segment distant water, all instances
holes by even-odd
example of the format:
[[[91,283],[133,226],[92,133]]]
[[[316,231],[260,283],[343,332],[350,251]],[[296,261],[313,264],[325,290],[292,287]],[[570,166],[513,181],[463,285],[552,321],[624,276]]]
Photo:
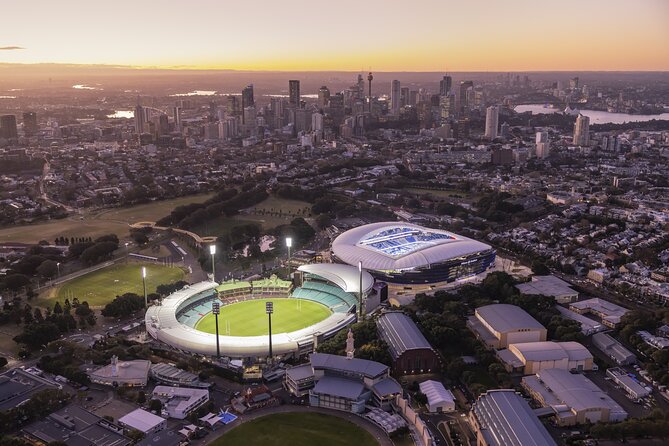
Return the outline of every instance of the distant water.
[[[102,88],[91,86],[83,84],[77,84],[72,86],[73,89],[88,90],[102,90]]]
[[[190,92],[184,93],[173,94],[169,96],[209,96],[216,95],[218,91],[208,90],[195,90]]]
[[[613,113],[605,111],[585,110],[580,110],[581,114],[590,117],[590,124],[607,124],[609,123],[620,124],[628,122],[642,122],[649,121],[654,119],[659,120],[669,120],[669,113],[665,113],[653,115],[642,115],[622,113]],[[562,112],[565,108],[551,108],[541,104],[528,104],[524,105],[519,105],[515,107],[515,111],[521,113],[530,111],[533,114],[545,114]]]
[[[286,94],[265,94],[267,95],[262,95],[267,97],[282,98],[287,98],[290,96]],[[316,99],[318,98],[318,94],[302,94],[301,97],[306,98],[312,99]]]
[[[16,99],[16,96],[2,95],[0,95],[0,99]]]
[[[130,119],[134,118],[134,111],[126,110],[116,110],[113,114],[107,115],[107,118],[113,119],[116,118],[123,118]]]

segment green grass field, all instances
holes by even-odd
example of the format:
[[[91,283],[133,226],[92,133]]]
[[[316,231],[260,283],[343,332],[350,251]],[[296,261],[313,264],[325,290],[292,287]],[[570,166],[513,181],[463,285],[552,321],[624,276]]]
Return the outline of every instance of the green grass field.
[[[153,264],[125,263],[111,266],[71,280],[39,298],[36,304],[40,306],[53,305],[56,300],[63,302],[65,298],[77,297],[81,302],[86,301],[92,306],[101,306],[111,301],[118,295],[130,292],[143,296],[143,290],[141,274],[141,267],[145,266],[147,270],[147,293],[153,293],[158,285],[167,284],[181,280],[185,277],[184,271],[179,268]]]
[[[307,327],[323,320],[331,314],[330,310],[323,305],[311,301],[292,299],[279,298],[277,299],[261,299],[248,301],[222,306],[219,318],[219,334],[234,336],[259,336],[268,334],[268,320],[265,310],[265,303],[271,300],[274,304],[274,312],[272,316],[272,333],[292,332]],[[210,333],[215,333],[215,319],[213,313],[208,313],[194,326],[198,330]],[[229,320],[230,333],[225,332]]]
[[[235,446],[239,445],[254,446],[315,446],[378,446],[378,443],[370,433],[350,422],[338,417],[315,413],[298,412],[300,413],[284,413],[265,416],[242,424],[211,443],[211,446]]]
[[[96,237],[107,234],[112,233],[124,238],[129,234],[128,224],[140,221],[155,221],[167,215],[177,206],[192,203],[204,202],[214,194],[205,194],[178,198],[123,208],[115,208],[94,214],[85,212],[80,215],[74,215],[69,218],[42,223],[0,228],[0,242],[13,242],[36,243],[43,239],[52,242],[59,236],[76,237]]]

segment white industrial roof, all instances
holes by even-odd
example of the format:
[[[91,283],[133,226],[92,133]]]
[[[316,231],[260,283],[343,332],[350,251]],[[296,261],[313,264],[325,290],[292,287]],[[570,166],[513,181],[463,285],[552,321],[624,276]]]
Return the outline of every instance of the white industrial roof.
[[[441,382],[433,380],[427,380],[419,384],[421,393],[425,394],[428,400],[428,405],[431,407],[437,407],[445,404],[451,406],[455,404],[455,398],[451,391],[445,388]]]
[[[146,433],[162,423],[165,419],[150,412],[149,412],[139,408],[125,415],[118,420],[120,423],[142,432]]]
[[[538,321],[520,307],[508,304],[493,304],[477,308],[476,313],[488,324],[495,330],[500,333],[519,330],[520,329],[537,329],[535,330],[546,329]]]
[[[358,293],[360,286],[360,273],[357,266],[339,264],[323,263],[309,264],[299,266],[298,271],[304,272],[322,277],[338,286],[348,293]],[[374,279],[366,270],[363,264],[362,279],[362,286],[365,293],[369,291],[374,286]]]
[[[357,265],[361,260],[365,269],[384,271],[405,270],[429,265],[491,249],[489,245],[446,231],[422,227],[414,224],[399,222],[381,222],[360,226],[349,230],[343,233],[335,239],[332,245],[333,254],[339,259],[351,265]],[[377,246],[390,239],[395,251]],[[400,243],[393,242],[392,237],[404,237]],[[412,238],[407,239],[407,235]]]
[[[472,410],[482,430],[483,435],[490,446],[556,446],[555,442],[524,399],[513,390],[509,389],[501,389],[499,390],[491,390],[480,396],[473,406]]]
[[[517,351],[527,361],[545,361],[565,359],[572,361],[576,361],[592,359],[592,355],[586,347],[579,343],[571,341],[565,342],[542,341],[542,342],[517,343],[508,345],[511,351]]]
[[[219,284],[209,281],[203,281],[178,291],[166,297],[160,305],[149,306],[145,316],[147,331],[151,336],[158,340],[174,347],[199,354],[216,355],[216,338],[215,334],[206,333],[180,323],[177,319],[176,312],[198,294],[214,289]],[[316,324],[297,331],[286,333],[273,333],[272,337],[273,353],[279,355],[297,351],[301,343],[311,342],[314,334],[330,334],[339,330],[355,320],[356,316],[352,314],[334,313],[330,317]],[[249,336],[245,337],[219,335],[220,355],[237,358],[267,355],[269,348],[268,336]]]
[[[619,323],[623,315],[629,311],[626,308],[600,298],[592,298],[583,301],[575,302],[570,304],[570,309],[576,309],[582,311],[589,311],[598,314],[602,319],[615,324]]]
[[[576,411],[582,411],[600,408],[609,410],[615,413],[625,412],[622,407],[591,381],[582,374],[574,374],[564,369],[543,369],[534,376],[523,377],[524,383],[541,395],[547,405],[555,406],[563,404]]]
[[[572,289],[568,283],[552,275],[548,275],[544,276],[534,276],[530,282],[519,284],[515,286],[524,294],[536,294],[548,296],[554,296],[558,297],[567,295],[572,296],[578,296],[578,292]]]

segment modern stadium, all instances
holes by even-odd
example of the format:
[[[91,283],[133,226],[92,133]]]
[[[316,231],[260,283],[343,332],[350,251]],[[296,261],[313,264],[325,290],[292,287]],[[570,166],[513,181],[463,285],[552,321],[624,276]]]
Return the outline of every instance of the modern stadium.
[[[386,282],[390,285],[430,285],[447,284],[467,279],[487,272],[494,264],[497,252],[488,245],[454,233],[401,222],[381,222],[360,226],[344,232],[334,240],[331,247],[333,260],[345,264],[356,266],[361,262],[363,267],[372,274],[375,279]]]
[[[159,304],[149,307],[145,316],[147,331],[152,337],[182,351],[211,356],[217,355],[216,330],[212,308],[213,302],[219,302],[221,307],[218,319],[220,355],[231,359],[258,358],[268,357],[269,352],[268,319],[264,304],[270,300],[275,308],[272,317],[272,352],[275,357],[288,358],[312,352],[317,343],[330,337],[356,320],[359,307],[359,291],[362,285],[363,308],[368,312],[373,311],[379,300],[373,298],[374,279],[370,274],[355,267],[339,264],[309,264],[298,267],[297,274],[299,287],[293,288],[292,282],[281,280],[274,276],[268,279],[249,282],[243,281],[231,281],[220,284],[213,282],[202,282],[188,286],[164,298]]]

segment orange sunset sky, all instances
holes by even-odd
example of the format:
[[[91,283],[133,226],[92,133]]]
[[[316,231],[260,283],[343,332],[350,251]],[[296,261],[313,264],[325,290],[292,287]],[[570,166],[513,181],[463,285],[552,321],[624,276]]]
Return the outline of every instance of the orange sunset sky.
[[[5,1],[0,5],[0,63],[42,63],[109,64],[145,67],[246,69],[251,70],[355,70],[371,68],[376,71],[519,71],[542,70],[669,70],[669,0],[417,0],[409,1],[387,0],[237,0],[154,1],[150,0],[54,0]]]

